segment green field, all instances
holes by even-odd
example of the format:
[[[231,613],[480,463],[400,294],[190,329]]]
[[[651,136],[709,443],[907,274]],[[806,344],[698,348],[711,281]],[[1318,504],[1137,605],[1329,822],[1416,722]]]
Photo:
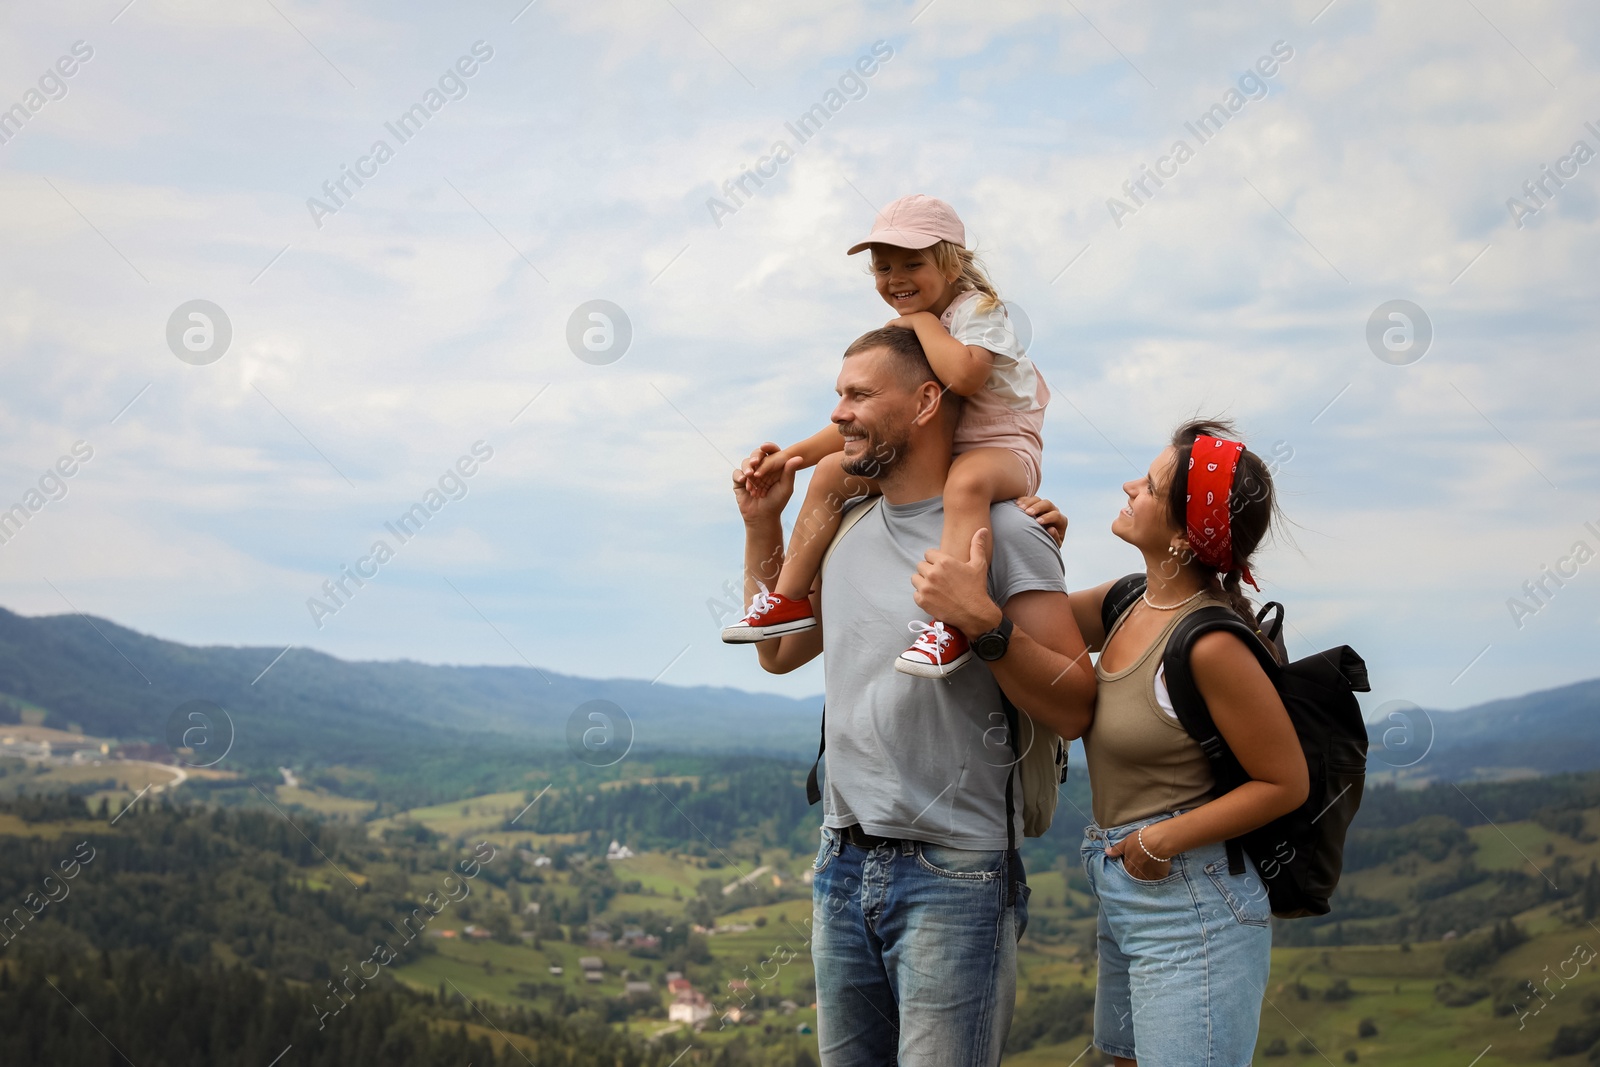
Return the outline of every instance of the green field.
[[[1276,949],[1261,1022],[1260,1051],[1281,1040],[1289,1052],[1260,1059],[1290,1067],[1345,1061],[1347,1050],[1355,1050],[1360,1061],[1462,1067],[1487,1049],[1479,1066],[1539,1062],[1558,1028],[1589,1016],[1583,1000],[1600,992],[1600,981],[1591,965],[1547,1001],[1549,1006],[1519,1028],[1517,1015],[1495,1015],[1490,997],[1461,1008],[1443,1007],[1434,995],[1442,976],[1444,945],[1436,942],[1409,946],[1363,946]],[[399,978],[421,989],[434,989],[447,980],[468,997],[512,1005],[527,1002],[515,992],[521,982],[560,984],[581,997],[621,997],[624,974],[655,983],[665,1004],[660,961],[639,960],[619,951],[545,942],[541,949],[492,942],[440,941],[437,953],[398,972]],[[752,924],[764,916],[765,927],[707,939],[720,974],[752,974],[777,972],[766,992],[795,1000],[803,1009],[783,1024],[813,1023],[810,963],[803,948],[809,909],[803,902],[786,902],[728,913],[722,923]],[[1019,1010],[1036,986],[1093,985],[1093,969],[1078,948],[1040,944],[1025,938],[1019,953]],[[1600,934],[1564,928],[1535,936],[1478,979],[1510,983],[1539,978],[1544,967],[1570,959],[1578,942],[1600,943]],[[1039,1047],[1007,1057],[1008,1063],[1061,1065],[1072,1060],[1089,1042],[1087,1031],[1074,1042]],[[605,980],[597,986],[584,982],[576,967],[580,954],[605,960]],[[667,1028],[665,1020],[635,1020],[631,1028],[644,1034]],[[700,1040],[713,1046],[738,1030],[718,1031],[714,1024]],[[1048,874],[1035,879],[1036,901],[1060,878]],[[1065,908],[1034,907],[1034,915],[1066,917]],[[725,990],[703,989],[718,1004],[734,1003]],[[1372,1037],[1358,1037],[1363,1019],[1376,1029]],[[565,969],[561,977],[547,973],[552,963]],[[795,954],[780,967],[784,947]],[[1329,995],[1339,979],[1346,985]],[[1081,1062],[1099,1062],[1094,1053]],[[1542,919],[1530,914],[1530,926]]]
[[[1469,979],[1449,972],[1444,955],[1461,935],[1407,944],[1347,944],[1276,948],[1262,1015],[1258,1062],[1286,1065],[1375,1062],[1461,1067],[1542,1061],[1560,1027],[1591,1018],[1600,1002],[1600,982],[1591,963],[1564,984],[1535,1016],[1536,1001],[1526,992],[1520,1012],[1507,1009],[1505,990],[1549,976],[1582,943],[1600,943],[1600,930],[1581,920],[1570,897],[1533,906],[1513,919],[1529,939]],[[470,998],[508,1005],[547,1002],[558,988],[604,1018],[603,1002],[620,1000],[624,978],[650,982],[661,1006],[613,1023],[646,1035],[672,1030],[664,1017],[666,963],[615,948],[544,939],[538,945],[435,938],[436,953],[398,970],[398,977],[421,990],[451,985]],[[784,879],[792,898],[747,906],[718,915],[717,927],[748,926],[744,931],[705,935],[706,960],[685,967],[698,988],[723,1008],[738,1002],[728,994],[727,980],[743,977],[772,1000],[754,1027],[709,1025],[695,1040],[702,1047],[715,1047],[746,1031],[790,1035],[801,1022],[814,1027],[812,974],[805,948],[811,907],[801,880],[811,856],[763,849],[759,860]],[[1069,865],[1031,872],[1031,926],[1019,950],[1019,1017],[1032,999],[1075,986],[1093,991],[1092,903]],[[613,878],[637,888],[615,894],[591,922],[634,923],[651,914],[672,923],[688,923],[687,906],[710,878],[725,885],[740,871],[680,852],[648,852],[605,865]],[[1468,828],[1464,849],[1479,870],[1539,878],[1559,867],[1569,873],[1600,859],[1600,842],[1562,834],[1530,819]],[[1345,885],[1362,898],[1409,907],[1421,884],[1459,870],[1459,854],[1435,859],[1412,855],[1352,872]],[[407,813],[404,817],[456,835],[502,812],[523,794],[496,794]],[[1007,1063],[1063,1065],[1074,1061],[1090,1042],[1087,1026],[1073,1037],[1011,1053]],[[1493,901],[1499,883],[1483,879],[1446,895],[1452,903]],[[1445,983],[1484,992],[1461,1007],[1446,1006],[1437,990]],[[605,964],[604,981],[592,985],[577,971],[578,956],[598,956]],[[545,870],[548,891],[557,899],[575,899],[570,875]],[[526,835],[486,830],[479,835],[505,847],[528,844]],[[781,997],[802,1005],[794,1015],[777,1015],[769,1006]],[[1372,920],[1351,919],[1345,926],[1353,933]],[[1102,1063],[1099,1053],[1088,1052],[1078,1063]],[[1581,1054],[1556,1062],[1584,1062]]]
[[[329,908],[328,926],[292,959],[294,981],[339,937],[385,937],[485,842],[496,849],[462,898],[443,905],[386,972],[420,1003],[501,1045],[509,1039],[477,1025],[482,1010],[502,1028],[523,1017],[570,1020],[590,1035],[649,1039],[668,1061],[688,1043],[731,1064],[803,1067],[815,1052],[814,984],[808,949],[816,811],[803,804],[803,767],[731,761],[720,768],[698,758],[676,775],[664,759],[613,779],[565,779],[542,795],[504,779],[471,796],[406,809],[370,792],[371,780],[348,768],[313,775],[289,788],[264,769],[255,781],[195,775],[178,790],[148,795],[140,807],[177,805],[201,790],[223,808],[264,817],[278,855],[295,864],[275,891],[303,894],[299,908]],[[1582,1034],[1600,1033],[1600,986],[1590,945],[1600,944],[1600,774],[1457,787],[1369,791],[1346,853],[1346,872],[1331,916],[1278,923],[1255,1061],[1260,1064],[1398,1063],[1449,1066],[1592,1062]],[[1029,844],[1030,924],[1018,953],[1018,1002],[1007,1063],[1063,1066],[1106,1062],[1089,1048],[1094,980],[1094,903],[1077,863],[1075,841],[1064,835]],[[115,761],[41,767],[11,759],[1,780],[17,787],[0,818],[0,836],[26,841],[101,832],[138,788],[173,777],[165,768]],[[34,789],[111,801],[103,822],[28,817]],[[698,1029],[669,1021],[668,972],[681,972],[716,1010]],[[281,928],[269,938],[213,937],[211,958],[243,965],[285,935]],[[331,974],[362,957],[347,943],[325,964]],[[92,889],[61,914],[88,922]],[[588,982],[578,961],[588,955],[602,960],[599,982]],[[208,884],[209,874],[175,880],[165,892]],[[107,888],[106,908],[120,907],[126,892]],[[363,923],[348,922],[349,907],[370,909]],[[607,859],[613,839],[635,854]],[[233,930],[245,913],[229,914],[218,930]],[[190,935],[185,952],[206,954]]]

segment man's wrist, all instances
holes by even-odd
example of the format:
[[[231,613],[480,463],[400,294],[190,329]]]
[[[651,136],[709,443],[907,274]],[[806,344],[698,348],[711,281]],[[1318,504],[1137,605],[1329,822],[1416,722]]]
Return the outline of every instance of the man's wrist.
[[[968,631],[968,637],[974,637],[994,629],[1000,625],[1004,616],[1000,607],[990,602],[981,611],[974,621],[973,628]]]

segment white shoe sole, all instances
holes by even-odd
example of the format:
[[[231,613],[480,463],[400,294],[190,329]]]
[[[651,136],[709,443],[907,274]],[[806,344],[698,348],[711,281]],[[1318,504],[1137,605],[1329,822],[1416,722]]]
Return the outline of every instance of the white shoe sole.
[[[894,668],[899,672],[917,677],[937,679],[948,676],[966,665],[974,655],[970,649],[943,666],[923,661],[897,657]]]
[[[768,626],[732,626],[724,628],[721,633],[721,641],[732,644],[755,643],[795,633],[804,632],[816,628],[816,621],[814,617]]]

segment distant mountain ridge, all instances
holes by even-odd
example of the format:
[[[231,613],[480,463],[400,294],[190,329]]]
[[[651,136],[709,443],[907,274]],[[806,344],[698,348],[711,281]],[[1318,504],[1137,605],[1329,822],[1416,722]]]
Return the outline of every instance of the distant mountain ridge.
[[[1503,776],[1508,773],[1551,774],[1600,768],[1600,678],[1499,700],[1452,712],[1431,711],[1409,724],[1380,715],[1368,725],[1372,744],[1370,764],[1375,772],[1399,767],[1402,778],[1417,777],[1458,780]],[[1387,750],[1383,743],[1387,733],[1395,743]],[[1412,766],[1408,766],[1426,747],[1427,754]]]
[[[1369,738],[1369,780],[1418,785],[1433,781],[1468,781],[1600,770],[1600,678],[1555,688],[1492,701],[1455,711],[1383,706],[1365,708]],[[1075,771],[1085,765],[1081,742],[1072,742],[1069,762]]]
[[[815,741],[821,698],[795,699],[728,688],[674,686],[627,679],[589,679],[528,667],[434,666],[409,661],[353,662],[295,647],[252,685],[282,649],[216,646],[194,647],[149,636],[101,619],[75,615],[25,617],[0,608],[0,691],[47,709],[53,725],[75,724],[90,735],[161,740],[176,708],[191,700],[209,700],[224,707],[235,722],[237,757],[262,763],[313,755],[321,762],[360,760],[401,744],[439,744],[496,737],[544,746],[565,746],[569,719],[588,700],[608,700],[622,708],[634,727],[635,746],[713,751],[748,751],[799,756]]]
[[[281,649],[226,646],[194,647],[146,635],[105,620],[76,615],[25,617],[0,608],[0,692],[37,705],[52,713],[51,725],[76,725],[92,735],[160,740],[175,709],[190,700],[213,700],[235,720],[238,759],[264,764],[310,757],[321,763],[375,759],[395,745],[515,744],[562,747],[575,710],[589,700],[609,700],[627,713],[639,748],[759,753],[807,759],[815,750],[821,698],[795,699],[722,687],[681,687],[630,679],[589,679],[529,667],[435,666],[409,661],[347,661],[295,647],[254,684]],[[1547,774],[1600,768],[1600,678],[1453,711],[1413,712],[1409,732],[1369,707],[1372,771],[1402,779],[1466,780],[1529,773]],[[1083,767],[1081,745],[1074,744],[1074,772]]]

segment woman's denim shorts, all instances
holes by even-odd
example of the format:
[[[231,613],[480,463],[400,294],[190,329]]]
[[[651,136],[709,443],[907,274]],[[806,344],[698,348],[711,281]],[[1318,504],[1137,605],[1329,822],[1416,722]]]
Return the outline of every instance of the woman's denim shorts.
[[[1132,878],[1119,858],[1106,857],[1107,846],[1177,812],[1108,830],[1089,825],[1082,846],[1082,861],[1091,891],[1098,900],[1098,981],[1095,1010],[1095,1046],[1111,1055],[1137,1059],[1141,1067],[1243,1067],[1251,1062],[1270,965],[1271,916],[1266,887],[1247,856],[1245,874],[1229,875],[1224,844],[1203,846],[1175,856],[1168,876],[1151,882]]]

